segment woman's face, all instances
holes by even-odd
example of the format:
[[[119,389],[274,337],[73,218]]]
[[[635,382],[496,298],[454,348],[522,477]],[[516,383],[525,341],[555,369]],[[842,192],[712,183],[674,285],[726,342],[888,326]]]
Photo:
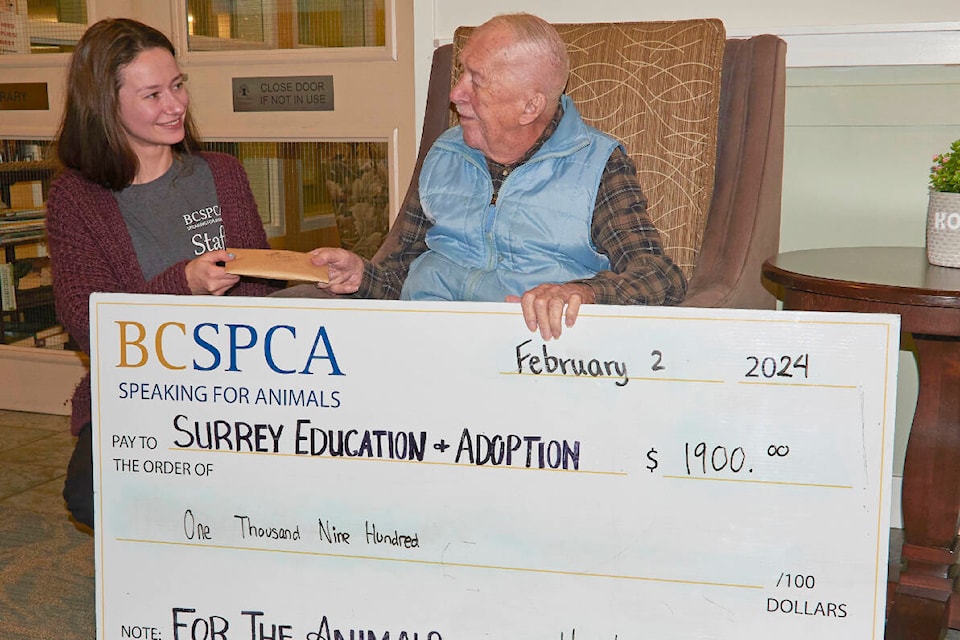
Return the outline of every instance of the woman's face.
[[[120,122],[125,132],[129,143],[138,157],[162,147],[169,147],[182,141],[185,133],[184,122],[189,100],[184,83],[184,77],[171,53],[162,47],[142,51],[127,65],[120,70],[121,81],[118,96]]]

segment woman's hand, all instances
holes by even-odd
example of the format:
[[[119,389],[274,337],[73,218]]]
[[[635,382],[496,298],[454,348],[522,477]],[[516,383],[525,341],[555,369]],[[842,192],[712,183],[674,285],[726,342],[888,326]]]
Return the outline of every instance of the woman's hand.
[[[238,275],[228,273],[224,267],[216,263],[224,263],[234,259],[233,255],[225,250],[218,250],[205,253],[191,261],[185,266],[185,273],[188,285],[192,294],[197,295],[223,295],[241,279]]]

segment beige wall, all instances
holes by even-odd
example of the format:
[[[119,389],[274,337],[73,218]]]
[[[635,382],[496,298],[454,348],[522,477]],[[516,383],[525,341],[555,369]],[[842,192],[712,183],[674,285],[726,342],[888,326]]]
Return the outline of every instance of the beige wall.
[[[875,24],[894,23],[945,22],[957,20],[956,3],[950,0],[932,0],[916,5],[895,0],[850,0],[843,2],[820,0],[792,3],[759,3],[754,0],[726,0],[720,3],[707,0],[681,0],[673,2],[638,2],[634,0],[596,0],[590,3],[579,0],[488,0],[482,3],[466,0],[417,0],[416,11],[429,11],[435,16],[436,34],[449,34],[458,24],[477,24],[497,13],[520,11],[535,13],[553,22],[656,20],[702,17],[719,17],[731,28]]]

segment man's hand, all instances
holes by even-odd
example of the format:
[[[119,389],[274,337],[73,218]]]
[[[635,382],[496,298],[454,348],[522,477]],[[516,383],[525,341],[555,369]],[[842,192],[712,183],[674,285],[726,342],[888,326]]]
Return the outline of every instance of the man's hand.
[[[539,285],[525,292],[522,297],[514,296],[507,296],[505,302],[520,302],[527,327],[532,331],[539,329],[543,340],[560,337],[564,324],[568,327],[572,327],[576,321],[581,304],[590,304],[595,302],[595,293],[588,285],[578,283],[552,284],[547,283]]]
[[[187,263],[185,267],[185,275],[192,294],[197,295],[223,295],[241,279],[238,275],[227,273],[224,267],[219,264],[233,259],[233,255],[224,250],[217,250],[205,253]]]
[[[360,286],[364,269],[364,260],[358,255],[342,248],[322,247],[309,252],[311,256],[311,263],[316,266],[326,266],[328,270],[329,282],[325,283],[317,283],[317,288],[326,289],[335,294],[351,294],[356,292]]]

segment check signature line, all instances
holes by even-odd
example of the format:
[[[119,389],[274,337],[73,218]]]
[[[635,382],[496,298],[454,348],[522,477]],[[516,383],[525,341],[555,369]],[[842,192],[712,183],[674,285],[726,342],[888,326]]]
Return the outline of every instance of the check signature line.
[[[506,566],[395,558],[377,556],[342,554],[322,552],[279,549],[269,549],[231,545],[201,544],[130,538],[116,538],[116,542],[124,542],[140,544],[151,544],[222,550],[263,552],[332,558],[379,561],[428,566],[491,570],[565,576],[587,577],[642,582],[650,582],[745,589],[763,589],[758,585],[740,584],[684,579],[677,579],[575,571]]]

